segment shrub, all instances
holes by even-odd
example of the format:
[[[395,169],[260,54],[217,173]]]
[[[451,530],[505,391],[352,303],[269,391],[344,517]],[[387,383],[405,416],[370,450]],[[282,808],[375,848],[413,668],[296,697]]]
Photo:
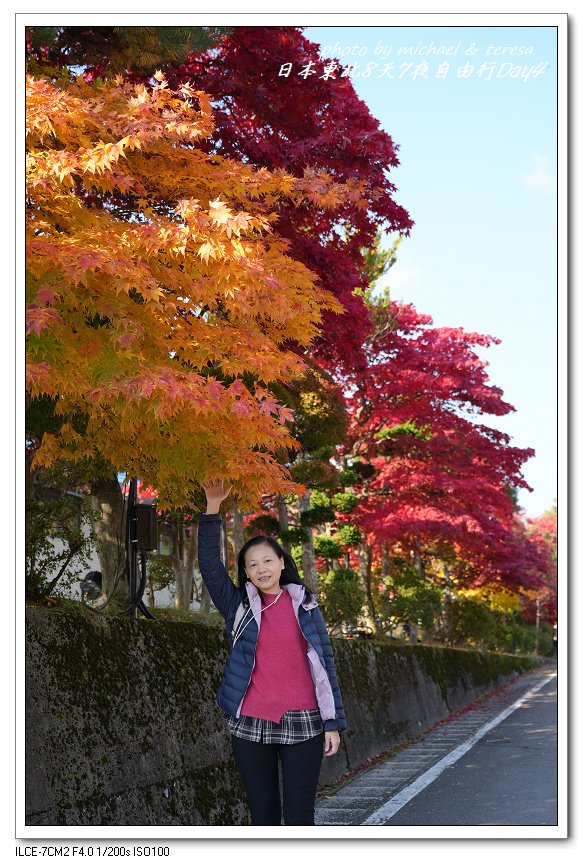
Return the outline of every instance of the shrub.
[[[328,522],[332,522],[335,520],[336,516],[334,509],[329,505],[323,505],[317,504],[306,511],[302,513],[300,518],[302,526],[314,527]]]
[[[342,546],[356,546],[363,540],[363,534],[356,526],[350,525],[343,525],[336,533],[334,537]]]
[[[411,585],[401,585],[395,588],[392,599],[388,590],[380,595],[380,612],[385,621],[391,620],[401,624],[410,623],[420,623],[426,631],[432,628],[441,610],[441,592],[430,584],[417,582]]]
[[[171,557],[157,554],[151,554],[148,556],[147,569],[148,576],[155,590],[159,590],[173,586],[175,579],[175,575]]]
[[[269,514],[261,514],[251,519],[245,530],[246,535],[250,538],[257,534],[266,534],[264,535],[278,534],[280,529],[280,524],[277,518]]]
[[[344,486],[351,486],[358,482],[360,479],[356,471],[352,469],[346,469],[339,472],[338,477],[339,482]]]
[[[352,493],[338,493],[332,497],[332,503],[336,509],[342,513],[349,513],[353,511],[358,504],[358,497]]]
[[[285,530],[281,530],[279,533],[279,541],[292,545],[295,544],[300,544],[308,539],[308,534],[306,529],[300,526],[293,526]],[[300,548],[300,559],[301,557],[301,546]]]
[[[326,559],[336,559],[343,555],[343,550],[340,544],[335,540],[333,538],[326,535],[316,535],[314,538],[314,548],[316,556],[319,556]]]
[[[452,599],[448,605],[447,619],[448,623],[446,638],[452,645],[463,644],[491,646],[495,642],[496,628],[496,617],[486,604],[477,602],[463,597],[457,597]]]

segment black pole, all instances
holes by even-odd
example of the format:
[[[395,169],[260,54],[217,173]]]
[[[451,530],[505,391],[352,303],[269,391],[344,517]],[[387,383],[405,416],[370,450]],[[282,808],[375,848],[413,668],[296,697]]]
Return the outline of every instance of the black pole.
[[[129,586],[130,606],[129,613],[133,618],[137,618],[137,610],[135,604],[137,578],[137,514],[136,510],[137,500],[137,478],[133,477],[130,482],[128,498],[128,526],[129,546],[128,550],[129,570]]]
[[[141,558],[141,576],[139,588],[137,584],[138,554],[138,527],[137,504],[137,477],[133,477],[130,481],[128,496],[128,505],[126,531],[126,572],[129,589],[129,608],[124,611],[124,615],[129,615],[137,620],[139,610],[146,618],[155,619],[155,617],[143,602],[142,598],[146,583],[146,553],[144,549],[140,550]]]
[[[141,579],[136,599],[137,607],[146,618],[155,619],[155,617],[151,612],[143,600],[143,594],[145,589],[147,576],[147,552],[143,548],[140,552],[141,562]]]

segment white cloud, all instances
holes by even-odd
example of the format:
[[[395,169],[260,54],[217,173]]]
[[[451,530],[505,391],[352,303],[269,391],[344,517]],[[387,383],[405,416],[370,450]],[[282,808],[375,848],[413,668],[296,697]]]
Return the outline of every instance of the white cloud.
[[[521,181],[523,185],[530,189],[547,193],[552,192],[555,180],[554,173],[549,170],[550,160],[546,157],[535,154],[531,155],[531,164],[529,170],[521,174]]]

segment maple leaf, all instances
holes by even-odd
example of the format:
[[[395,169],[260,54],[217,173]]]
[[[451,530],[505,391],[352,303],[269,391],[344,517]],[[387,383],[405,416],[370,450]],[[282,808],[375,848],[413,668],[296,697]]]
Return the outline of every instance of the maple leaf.
[[[125,349],[130,347],[132,342],[136,337],[135,333],[126,332],[120,335],[116,338],[116,342],[120,349]]]
[[[225,389],[223,385],[219,382],[213,379],[209,379],[207,386],[207,391],[213,399],[222,399]]]
[[[284,423],[289,422],[293,422],[295,418],[294,414],[291,410],[284,406],[279,407],[279,416],[280,420]]]
[[[199,248],[197,253],[204,262],[208,264],[210,258],[216,259],[216,257],[214,245],[210,242],[204,242]]]
[[[244,384],[240,379],[235,379],[228,388],[228,394],[231,396],[242,396],[248,393],[247,389]]]
[[[55,310],[50,308],[43,308],[32,306],[27,310],[26,317],[26,327],[27,333],[35,333],[38,337],[43,329],[49,329],[55,324],[59,324],[63,322],[61,315]]]
[[[234,403],[232,407],[233,413],[239,417],[249,417],[251,413],[251,408],[246,402],[239,400]]]
[[[52,287],[44,286],[39,289],[37,293],[37,300],[41,303],[49,304],[53,304],[57,296],[55,291]]]
[[[261,412],[267,415],[272,414],[278,414],[278,404],[273,400],[266,398],[260,403],[259,407]]]

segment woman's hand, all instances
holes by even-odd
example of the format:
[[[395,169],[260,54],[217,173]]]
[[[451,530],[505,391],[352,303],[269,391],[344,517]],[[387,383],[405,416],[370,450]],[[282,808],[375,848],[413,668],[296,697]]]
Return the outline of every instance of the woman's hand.
[[[340,736],[338,730],[331,730],[325,732],[325,745],[324,756],[329,757],[337,753],[340,743]]]
[[[221,503],[230,494],[232,487],[225,488],[224,481],[219,481],[203,485],[207,500],[207,514],[214,514],[219,513]]]

